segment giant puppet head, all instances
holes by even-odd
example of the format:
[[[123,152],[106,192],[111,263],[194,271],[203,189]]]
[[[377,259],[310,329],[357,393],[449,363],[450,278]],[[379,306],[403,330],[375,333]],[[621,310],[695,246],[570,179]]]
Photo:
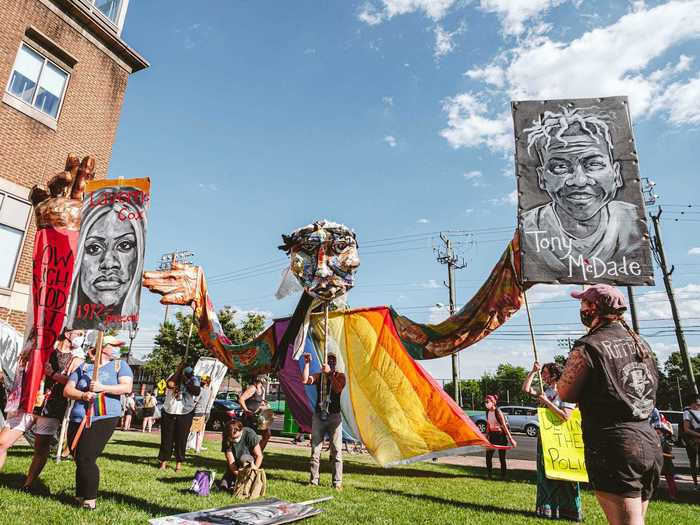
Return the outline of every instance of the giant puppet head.
[[[293,231],[291,234],[282,236],[284,243],[279,248],[290,255],[290,270],[309,295],[324,301],[330,301],[347,293],[354,286],[354,275],[360,263],[355,233],[344,225],[324,220],[317,220],[311,224]]]

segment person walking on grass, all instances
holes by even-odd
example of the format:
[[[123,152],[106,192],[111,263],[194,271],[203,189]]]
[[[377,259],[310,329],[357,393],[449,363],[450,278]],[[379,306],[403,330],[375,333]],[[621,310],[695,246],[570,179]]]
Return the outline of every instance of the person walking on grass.
[[[583,520],[579,484],[575,482],[550,479],[546,477],[541,438],[538,434],[537,447],[537,469],[536,473],[537,487],[536,512],[537,516],[550,519],[565,519],[579,522]],[[563,367],[555,362],[547,363],[542,366],[536,361],[522,386],[522,391],[536,398],[540,406],[546,408],[560,420],[564,422],[568,420],[576,406],[574,403],[563,402],[560,398],[557,391],[557,382],[563,373]],[[534,378],[539,374],[545,387],[544,392],[540,392],[532,386]]]
[[[646,342],[628,326],[623,317],[626,307],[623,294],[611,285],[597,284],[582,291],[571,292],[573,297],[581,300],[580,316],[589,333],[575,342],[557,386],[560,398],[567,402],[578,403],[582,417],[582,432],[585,449],[585,461],[590,482],[609,523],[613,525],[644,525],[648,504],[658,485],[663,461],[659,438],[649,422],[655,402],[658,385],[658,369],[651,350]]]
[[[76,401],[70,414],[70,421],[68,431],[68,442],[73,449],[76,466],[76,501],[83,509],[94,510],[99,489],[100,473],[97,460],[118,425],[121,411],[119,396],[131,393],[133,385],[133,373],[128,364],[119,359],[119,349],[124,343],[112,336],[104,336],[100,363],[81,364],[70,376],[64,390],[65,397]],[[98,367],[97,381],[92,380],[94,366]],[[88,427],[86,416],[91,413]]]
[[[194,375],[193,368],[181,363],[175,373],[168,378],[166,395],[161,418],[161,443],[158,458],[160,462],[160,469],[164,471],[174,452],[176,463],[175,471],[179,471],[185,458],[187,440],[191,427],[194,411],[196,397],[200,394],[200,385],[199,378]]]
[[[70,375],[83,361],[83,353],[81,348],[84,340],[84,333],[81,329],[61,334],[56,344],[56,349],[51,355],[45,367],[45,388],[47,392],[42,406],[36,408],[34,412],[36,420],[33,430],[35,436],[34,443],[34,455],[21,491],[31,492],[34,481],[38,478],[46,464],[50,452],[51,442],[60,427],[68,406],[68,400],[64,397],[63,392]],[[81,355],[74,355],[74,348]]]
[[[195,436],[195,453],[199,454],[201,452],[205,431],[209,401],[211,397],[211,388],[210,386],[211,380],[209,376],[205,375],[201,377],[201,388],[195,404],[192,425],[190,430]]]
[[[131,427],[131,423],[132,419],[136,412],[136,404],[133,392],[125,395],[123,426],[122,431],[129,431]]]
[[[686,452],[688,456],[690,466],[690,470],[694,485],[694,490],[699,491],[697,472],[698,464],[698,455],[700,447],[700,398],[693,398],[690,406],[683,411],[683,430]]]
[[[485,396],[485,402],[487,425],[487,437],[490,443],[494,445],[516,447],[517,443],[514,439],[509,428],[506,418],[497,406],[498,396],[494,394]],[[505,479],[507,470],[506,453],[506,449],[502,448],[498,449],[501,479]],[[492,462],[495,449],[490,448],[486,450],[486,465],[488,478],[491,479],[492,475]]]
[[[152,430],[157,402],[156,398],[151,392],[147,392],[144,399],[143,411],[142,433],[148,432],[149,434]]]

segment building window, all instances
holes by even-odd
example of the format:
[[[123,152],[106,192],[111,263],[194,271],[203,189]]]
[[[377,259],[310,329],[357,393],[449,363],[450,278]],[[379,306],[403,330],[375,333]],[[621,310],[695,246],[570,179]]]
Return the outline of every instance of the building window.
[[[57,119],[69,77],[68,73],[45,57],[24,43],[22,43],[15,61],[7,92],[53,118]]]
[[[120,11],[122,4],[122,0],[92,0],[92,2],[97,9],[114,24],[117,25],[119,24],[119,19]]]
[[[29,203],[4,193],[0,192],[0,248],[0,288],[11,289],[17,263],[20,256],[23,241],[31,208]]]

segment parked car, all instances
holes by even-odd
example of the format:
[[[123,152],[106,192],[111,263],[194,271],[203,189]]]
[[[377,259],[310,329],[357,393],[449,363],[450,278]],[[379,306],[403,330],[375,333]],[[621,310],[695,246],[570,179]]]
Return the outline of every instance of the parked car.
[[[230,420],[235,418],[238,419],[242,417],[243,413],[241,407],[238,403],[231,400],[223,399],[216,399],[213,404],[207,424],[207,429],[214,431],[222,431],[224,427]]]
[[[671,423],[673,429],[674,437],[673,435],[674,442],[677,446],[681,447],[685,446],[683,442],[682,438],[679,434],[679,430],[683,423],[683,411],[661,410],[660,413],[665,416],[667,420]]]
[[[216,397],[215,399],[220,400],[229,400],[238,403],[239,396],[240,395],[232,391],[228,391],[230,392],[219,392]]]
[[[498,406],[506,418],[506,420],[512,432],[522,432],[531,437],[536,437],[539,432],[539,423],[536,408],[523,406]],[[486,412],[471,411],[475,414],[469,414],[478,427],[482,432],[486,432]]]
[[[482,433],[486,433],[486,412],[482,410],[465,410],[465,412],[472,420],[477,426]]]

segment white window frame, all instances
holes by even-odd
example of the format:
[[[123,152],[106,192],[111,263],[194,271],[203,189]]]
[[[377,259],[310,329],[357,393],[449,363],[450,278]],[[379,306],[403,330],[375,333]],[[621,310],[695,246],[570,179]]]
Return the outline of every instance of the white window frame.
[[[100,10],[96,5],[96,0],[81,0],[86,4],[87,4],[91,12],[101,20],[116,29],[118,35],[121,35],[124,23],[129,0],[121,0],[116,16],[114,21],[100,11]]]
[[[56,122],[59,120],[63,104],[71,77],[71,73],[55,61],[47,57],[45,53],[30,44],[23,39],[18,48],[6,86],[5,93],[14,99],[40,113],[46,118]],[[10,91],[10,85],[15,69],[15,64],[18,56],[21,51],[23,46],[26,46],[36,53],[40,55],[44,60],[38,76],[35,91],[31,103],[26,102],[25,100],[17,96]],[[52,65],[64,72],[67,76],[63,91],[60,98],[56,118],[45,112],[34,105],[39,91],[39,84],[45,67],[47,62],[51,62]]]
[[[19,201],[29,205],[29,210],[25,224],[22,232],[22,236],[13,268],[11,272],[8,287],[0,286],[0,294],[5,295],[11,294],[16,278],[18,269],[22,256],[24,250],[31,219],[32,219],[32,212],[33,208],[30,201],[15,194],[0,188],[0,192],[3,196],[0,207],[8,197]]]

